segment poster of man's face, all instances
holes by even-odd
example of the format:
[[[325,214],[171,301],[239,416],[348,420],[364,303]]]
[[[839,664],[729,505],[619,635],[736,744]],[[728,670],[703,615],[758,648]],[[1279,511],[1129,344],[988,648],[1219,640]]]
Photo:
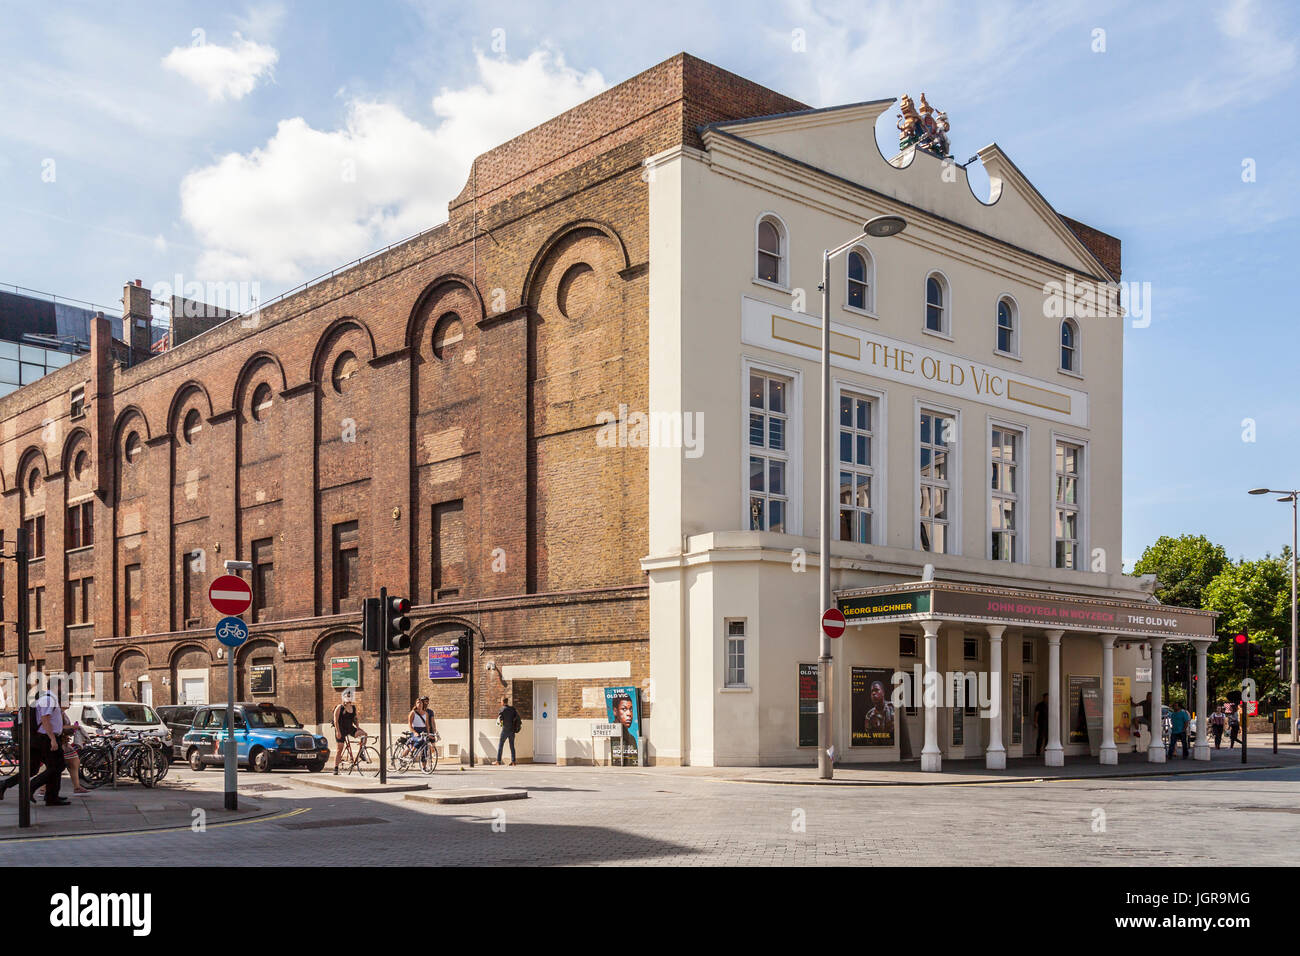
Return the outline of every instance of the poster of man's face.
[[[851,746],[892,746],[895,741],[895,712],[887,688],[891,685],[890,672],[882,668],[852,667],[851,672]]]
[[[639,764],[637,749],[640,735],[640,711],[639,688],[625,687],[604,688],[608,721],[622,728],[621,738],[614,741],[615,754],[628,758]]]

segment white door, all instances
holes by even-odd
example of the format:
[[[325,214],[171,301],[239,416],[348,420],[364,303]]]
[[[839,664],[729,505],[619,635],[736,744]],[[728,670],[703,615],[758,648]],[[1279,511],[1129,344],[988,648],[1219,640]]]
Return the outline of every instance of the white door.
[[[207,696],[207,682],[205,677],[188,677],[182,679],[180,704],[200,705],[209,703]]]
[[[537,763],[556,763],[556,727],[557,682],[553,680],[539,680],[533,682],[533,760]]]
[[[1024,756],[1034,756],[1037,743],[1037,730],[1034,725],[1034,710],[1038,702],[1034,689],[1033,675],[1025,672],[1022,677],[1022,752]]]
[[[152,682],[146,677],[142,677],[139,681],[139,686],[140,690],[139,697],[140,702],[148,706],[152,706],[153,701]]]

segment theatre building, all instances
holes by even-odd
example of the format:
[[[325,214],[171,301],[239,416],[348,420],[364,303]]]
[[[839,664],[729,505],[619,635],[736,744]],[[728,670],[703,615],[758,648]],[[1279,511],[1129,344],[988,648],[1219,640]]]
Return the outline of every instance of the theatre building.
[[[7,551],[22,527],[33,551],[26,595],[4,566],[0,664],[17,670],[13,607],[28,602],[32,664],[47,672],[95,672],[107,697],[165,704],[225,699],[227,666],[205,590],[229,559],[252,562],[251,640],[236,652],[237,695],[287,704],[306,724],[324,725],[344,685],[356,682],[364,724],[379,722],[374,662],[360,650],[360,601],[384,587],[413,601],[412,650],[393,659],[391,720],[401,725],[414,697],[430,695],[447,759],[495,755],[499,699],[509,695],[524,717],[521,759],[582,764],[601,755],[592,724],[607,721],[605,688],[635,688],[649,762],[703,764],[813,763],[816,752],[820,294],[821,251],[863,237],[831,265],[833,588],[850,621],[831,670],[831,707],[840,762],[979,757],[991,763],[1034,750],[1033,703],[1046,692],[1053,706],[1047,762],[1096,751],[1103,762],[1134,746],[1112,687],[1139,699],[1160,686],[1158,646],[1167,640],[1196,642],[1203,672],[1213,617],[1155,606],[1150,583],[1120,574],[1122,319],[1102,313],[1120,274],[1119,241],[1056,212],[995,145],[979,151],[993,195],[974,196],[963,169],[946,160],[946,117],[903,99],[903,144],[893,158],[880,154],[874,127],[893,99],[817,110],[683,53],[477,157],[445,223],[232,319],[222,312],[161,337],[145,283],[125,285],[121,342],[105,318],[91,321],[89,353],[0,398],[0,522]],[[984,705],[912,698],[895,709],[884,698],[916,678],[916,663],[987,683]],[[473,736],[468,678],[434,679],[430,651],[469,634],[474,651]],[[883,213],[904,217],[907,229],[885,239],[862,235],[862,223]]]

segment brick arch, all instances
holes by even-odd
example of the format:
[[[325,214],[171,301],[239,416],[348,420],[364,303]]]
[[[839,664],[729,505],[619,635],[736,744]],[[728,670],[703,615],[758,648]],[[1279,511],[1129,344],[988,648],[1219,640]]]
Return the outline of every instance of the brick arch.
[[[428,317],[425,313],[430,303],[435,301],[449,287],[462,287],[471,295],[477,308],[475,316],[461,316],[464,322],[476,322],[486,316],[486,309],[480,292],[471,280],[459,274],[450,273],[433,280],[418,296],[408,317],[404,342],[408,348],[418,348],[422,337],[422,329]]]
[[[113,700],[139,701],[139,683],[137,678],[149,669],[148,655],[141,647],[133,645],[120,649],[114,656],[112,662],[113,686]],[[134,658],[139,658],[138,663]]]
[[[142,440],[147,444],[152,437],[147,417],[137,405],[132,404],[127,406],[117,415],[112,432],[114,449],[121,440],[131,422],[136,419],[140,421],[143,434]]]
[[[205,418],[211,418],[213,414],[213,408],[210,397],[205,387],[200,383],[194,380],[189,380],[177,389],[173,396],[169,409],[167,421],[167,430],[172,436],[177,436],[180,424],[178,418],[185,407],[196,393],[202,396],[203,401],[206,405],[206,413]]]
[[[27,448],[19,458],[19,462],[15,476],[15,484],[20,500],[20,516],[24,519],[29,516],[29,510],[34,510],[36,514],[42,513],[45,509],[37,506],[45,504],[45,481],[50,473],[49,463],[43,450],[39,446],[33,445]],[[40,473],[41,485],[35,497],[28,491],[27,476],[34,469]],[[29,540],[28,549],[33,546]]]
[[[186,641],[179,644],[170,651],[168,659],[168,666],[174,669],[180,656],[185,653],[193,651],[199,651],[207,658],[209,665],[216,660],[210,649],[202,643],[194,641]]]
[[[279,391],[283,392],[287,387],[287,381],[282,363],[278,357],[269,351],[261,350],[250,356],[241,368],[236,380],[230,406],[238,411],[242,411],[246,391],[260,371],[269,365],[277,371],[279,382]]]
[[[428,670],[426,649],[430,643],[453,643],[453,638],[458,637],[461,631],[468,630],[474,633],[473,646],[481,646],[482,632],[479,626],[467,618],[453,615],[421,623],[412,633],[410,653],[413,666],[408,669],[409,696],[412,701],[423,691],[429,692],[427,674]]]
[[[355,328],[361,332],[369,346],[369,359],[374,359],[377,353],[373,334],[367,325],[358,318],[347,316],[335,320],[327,327],[319,338],[313,353],[311,368],[311,380],[319,384],[324,384],[326,373],[323,368],[324,360],[339,337],[349,328]]]
[[[361,631],[356,625],[342,625],[325,629],[314,640],[312,650],[312,664],[315,674],[315,722],[320,725],[328,723],[335,705],[341,698],[341,692],[332,688],[329,678],[328,661],[330,656],[359,656],[361,660],[361,685],[357,701],[360,720],[367,722],[376,722],[379,716],[377,674],[368,667],[371,657],[361,649]],[[336,655],[332,654],[335,650],[341,652]]]
[[[89,432],[85,427],[77,426],[71,430],[65,441],[60,456],[60,468],[66,475],[73,465],[74,455],[78,448],[78,444],[83,441],[89,442],[91,437]]]
[[[622,270],[630,267],[631,261],[625,244],[620,234],[611,226],[599,220],[593,219],[584,219],[570,222],[557,230],[543,242],[530,265],[522,285],[522,304],[535,305],[536,301],[538,279],[547,262],[565,240],[570,239],[575,232],[587,235],[597,233],[602,234],[616,245],[622,259]]]

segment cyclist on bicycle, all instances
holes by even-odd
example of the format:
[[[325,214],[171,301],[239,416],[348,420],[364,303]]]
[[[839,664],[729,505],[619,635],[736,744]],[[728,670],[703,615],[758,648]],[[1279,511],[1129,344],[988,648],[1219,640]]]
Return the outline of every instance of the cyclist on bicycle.
[[[422,696],[416,700],[415,704],[408,716],[408,726],[414,736],[429,734],[436,735],[436,721],[429,705],[429,696]]]
[[[332,720],[335,730],[337,748],[334,769],[335,776],[339,773],[339,768],[349,737],[358,737],[363,749],[369,735],[360,727],[354,698],[352,694],[345,692],[341,702],[334,710]]]

